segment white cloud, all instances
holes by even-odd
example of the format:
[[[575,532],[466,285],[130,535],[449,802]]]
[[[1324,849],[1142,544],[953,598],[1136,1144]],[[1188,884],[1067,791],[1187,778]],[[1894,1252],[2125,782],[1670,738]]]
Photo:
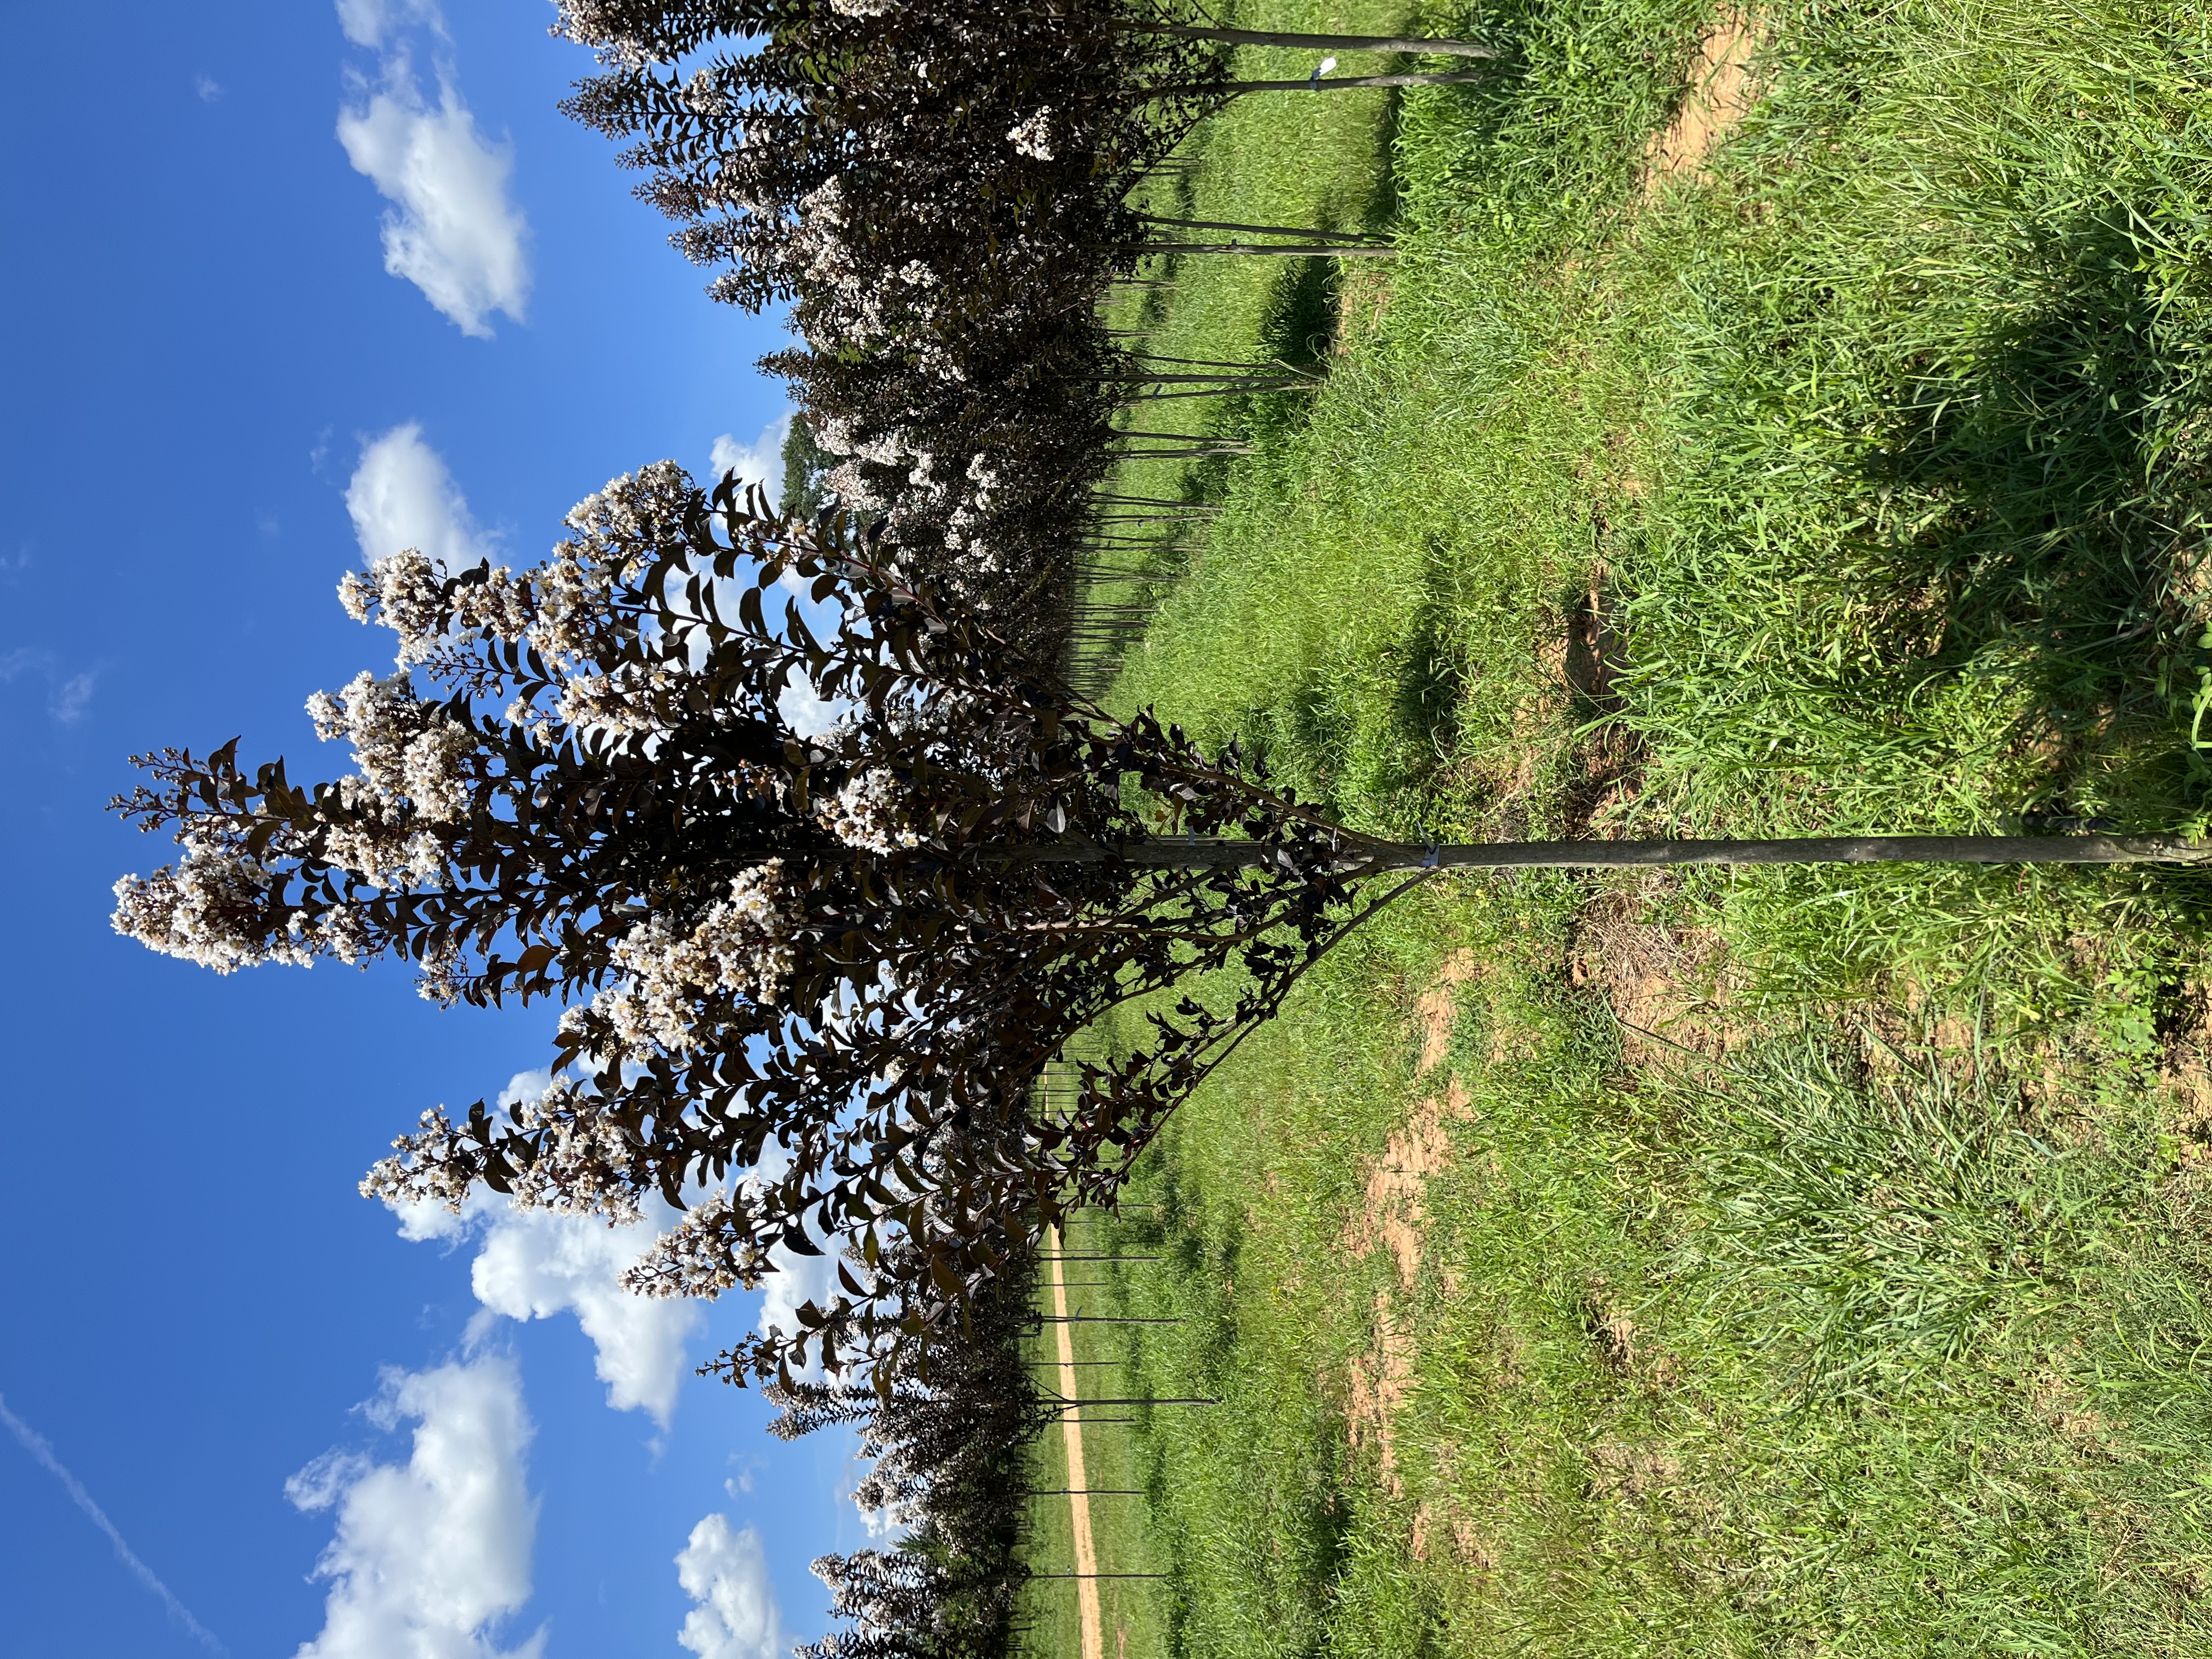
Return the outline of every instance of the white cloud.
[[[82,719],[91,701],[97,677],[96,672],[78,673],[66,680],[56,690],[50,705],[50,713],[59,724],[73,725]]]
[[[762,1279],[763,1301],[757,1328],[763,1333],[796,1334],[801,1328],[795,1310],[810,1299],[821,1306],[836,1294],[836,1258],[830,1252],[811,1257],[794,1252],[780,1243],[769,1247],[770,1270]],[[744,1178],[746,1184],[759,1186],[778,1182],[790,1167],[790,1154],[780,1140],[771,1139],[764,1146],[762,1158]],[[818,1377],[820,1372],[818,1350],[811,1349],[807,1375]]]
[[[48,714],[60,725],[74,725],[83,717],[93,696],[100,671],[96,669],[63,678],[52,653],[34,647],[20,647],[0,655],[0,685],[4,685],[26,674],[36,674],[44,678],[49,689]]]
[[[489,539],[478,528],[441,456],[422,441],[420,425],[407,422],[367,442],[346,492],[346,504],[365,561],[371,562],[406,548],[416,548],[449,570],[472,565],[490,550]]]
[[[671,1419],[685,1370],[686,1345],[705,1326],[702,1309],[693,1300],[640,1297],[623,1287],[620,1278],[678,1218],[658,1195],[647,1195],[638,1223],[611,1228],[595,1218],[517,1209],[507,1198],[477,1190],[458,1214],[434,1202],[388,1203],[403,1237],[413,1242],[481,1240],[471,1268],[471,1288],[486,1315],[527,1321],[573,1313],[595,1348],[594,1374],[607,1385],[611,1408],[643,1410],[665,1429]],[[801,1329],[796,1310],[809,1300],[825,1304],[836,1292],[834,1255],[805,1256],[779,1243],[769,1249],[772,1270],[763,1277],[759,1329],[789,1334]],[[501,1107],[538,1097],[550,1086],[550,1073],[542,1068],[516,1074],[497,1098]],[[751,1178],[773,1182],[788,1165],[788,1154],[773,1140]],[[817,1357],[810,1360],[809,1375],[820,1374]]]
[[[224,95],[225,88],[210,76],[203,72],[195,76],[194,85],[196,94],[202,101],[212,103],[218,100]]]
[[[690,1301],[641,1297],[623,1287],[619,1275],[640,1258],[674,1215],[671,1212],[616,1229],[592,1218],[507,1209],[491,1222],[472,1266],[471,1285],[477,1299],[491,1312],[523,1321],[573,1312],[596,1349],[594,1372],[608,1387],[608,1405],[617,1410],[641,1409],[665,1428],[672,1413],[684,1368],[686,1342],[703,1323],[700,1309]]]
[[[331,1580],[321,1634],[299,1649],[295,1659],[497,1659],[491,1628],[527,1601],[537,1507],[526,1491],[523,1456],[532,1432],[522,1404],[519,1374],[510,1359],[491,1357],[417,1373],[388,1372],[382,1395],[368,1407],[371,1419],[386,1430],[415,1422],[412,1454],[405,1466],[378,1464],[362,1457],[331,1455],[315,1461],[287,1484],[287,1496],[303,1510],[337,1510],[337,1535],[317,1565],[316,1576]],[[507,1655],[535,1659],[544,1646],[542,1631]]]
[[[726,1516],[718,1512],[708,1515],[692,1530],[686,1547],[676,1558],[680,1585],[696,1604],[687,1616],[677,1639],[701,1659],[780,1659],[784,1640],[761,1540],[752,1527],[733,1530]]]
[[[410,23],[422,23],[442,35],[445,23],[436,0],[337,0],[336,9],[343,32],[355,44],[374,49],[381,46],[389,34]]]
[[[797,1255],[779,1243],[770,1248],[769,1257],[775,1269],[763,1278],[763,1299],[758,1322],[760,1330],[793,1335],[801,1329],[796,1310],[809,1300],[823,1306],[836,1293],[834,1255],[827,1252],[818,1257]],[[818,1351],[810,1346],[809,1373],[818,1373]]]
[[[848,706],[842,701],[822,698],[809,678],[795,665],[787,672],[786,689],[778,696],[778,708],[793,729],[800,737],[811,738],[822,736],[832,729]]]
[[[768,425],[750,445],[739,444],[728,434],[720,434],[713,442],[710,457],[710,489],[726,473],[735,471],[740,485],[760,484],[773,506],[781,493],[783,472],[782,448],[790,431],[792,415],[788,410]]]
[[[341,110],[336,132],[355,170],[368,177],[393,207],[381,220],[386,270],[415,283],[433,305],[471,337],[490,338],[489,314],[495,310],[522,322],[531,280],[524,249],[527,224],[507,193],[513,162],[511,145],[491,145],[482,137],[450,76],[441,72],[436,106],[424,101],[404,53],[386,58],[382,89]],[[368,0],[349,0],[340,10],[349,37],[370,45],[380,40],[395,9]],[[364,14],[358,35],[350,12]]]
[[[613,1229],[594,1218],[517,1209],[504,1197],[478,1191],[458,1215],[432,1202],[392,1206],[403,1237],[413,1241],[482,1239],[471,1270],[473,1292],[488,1314],[526,1321],[572,1312],[595,1347],[595,1375],[608,1386],[608,1405],[616,1410],[643,1410],[664,1428],[672,1417],[685,1368],[685,1344],[703,1325],[702,1310],[692,1301],[641,1297],[623,1287],[620,1278],[677,1217],[657,1196],[647,1200],[642,1220]],[[501,1107],[538,1097],[550,1084],[548,1071],[519,1073],[498,1097]]]

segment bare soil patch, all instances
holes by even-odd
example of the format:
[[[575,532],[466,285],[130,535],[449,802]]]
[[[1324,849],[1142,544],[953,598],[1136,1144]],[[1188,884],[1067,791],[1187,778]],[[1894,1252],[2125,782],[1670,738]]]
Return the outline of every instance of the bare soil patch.
[[[1097,1553],[1090,1507],[1079,1408],[1069,1407],[1061,1418],[1070,1501],[1078,1593],[1081,1659],[1104,1659]],[[1057,1229],[1051,1236],[1055,1255],[1050,1264],[1057,1349],[1059,1391],[1066,1400],[1080,1398],[1079,1373],[1075,1366],[1065,1277],[1058,1253],[1066,1250],[1064,1235]]]
[[[1584,1324],[1601,1361],[1611,1370],[1626,1374],[1634,1367],[1638,1358],[1636,1327],[1631,1315],[1613,1298],[1602,1278],[1594,1280],[1583,1307]]]
[[[1338,288],[1334,349],[1339,356],[1351,350],[1355,344],[1378,333],[1393,295],[1389,272],[1367,267],[1364,261],[1346,261],[1358,268],[1343,272]]]
[[[1721,12],[1706,31],[1688,89],[1670,122],[1648,142],[1643,160],[1643,191],[1649,199],[1670,180],[1699,173],[1710,156],[1743,119],[1757,94],[1749,64],[1765,33],[1762,25],[1747,12],[1730,8]]]
[[[1369,1352],[1353,1357],[1349,1367],[1346,1413],[1350,1441],[1355,1450],[1373,1447],[1386,1490],[1395,1497],[1402,1492],[1402,1476],[1395,1462],[1393,1427],[1397,1412],[1412,1394],[1414,1378],[1414,1351],[1412,1338],[1386,1291],[1376,1298],[1374,1345]]]
[[[1420,1072],[1427,1073],[1441,1064],[1448,1053],[1455,1018],[1457,988],[1475,977],[1479,965],[1473,951],[1462,950],[1449,956],[1439,968],[1435,983],[1419,995],[1415,1005],[1416,1024],[1421,1040]]]
[[[1740,1044],[1745,1035],[1729,1020],[1725,948],[1718,936],[1702,929],[1678,927],[1656,914],[1655,903],[1672,878],[1654,875],[1642,887],[1609,889],[1594,896],[1577,918],[1570,955],[1569,981],[1600,990],[1622,1023],[1632,1060],[1659,1057],[1669,1043],[1717,1057]]]
[[[1379,1243],[1388,1246],[1397,1265],[1401,1283],[1410,1291],[1416,1280],[1426,1218],[1422,1199],[1427,1181],[1449,1164],[1452,1148],[1443,1127],[1446,1102],[1432,1098],[1420,1103],[1407,1123],[1389,1139],[1383,1155],[1371,1172],[1366,1187],[1364,1212],[1355,1218],[1348,1240],[1357,1255],[1364,1256]]]
[[[1620,687],[1627,670],[1626,640],[1619,624],[1618,606],[1605,565],[1597,562],[1591,568],[1586,592],[1569,619],[1560,671],[1586,716],[1618,714],[1626,707]],[[1586,836],[1624,811],[1640,793],[1644,749],[1636,734],[1619,720],[1607,720],[1578,744],[1565,790],[1559,834],[1567,838]],[[1607,528],[1602,512],[1593,508],[1593,520],[1601,537]]]
[[[1591,1488],[1594,1495],[1623,1500],[1638,1500],[1658,1495],[1679,1484],[1682,1475],[1680,1464],[1672,1455],[1654,1449],[1613,1442],[1601,1442],[1590,1447]]]
[[[1403,1285],[1410,1291],[1417,1278],[1426,1217],[1423,1201],[1426,1182],[1451,1163],[1452,1147],[1443,1126],[1446,1117],[1465,1117],[1470,1109],[1465,1090],[1455,1080],[1448,1080],[1443,1095],[1421,1100],[1403,1125],[1389,1137],[1382,1154],[1369,1173],[1361,1210],[1348,1224],[1344,1243],[1355,1255],[1364,1257],[1381,1244],[1389,1248]],[[1435,982],[1415,1000],[1415,1026],[1420,1040],[1419,1071],[1425,1074],[1440,1067],[1448,1054],[1454,1026],[1457,989],[1475,976],[1480,964],[1472,951],[1453,952],[1440,966]]]

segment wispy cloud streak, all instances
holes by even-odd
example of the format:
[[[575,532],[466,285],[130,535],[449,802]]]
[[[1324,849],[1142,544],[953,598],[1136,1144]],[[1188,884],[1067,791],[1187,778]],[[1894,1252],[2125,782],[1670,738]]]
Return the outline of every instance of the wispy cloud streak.
[[[228,1659],[228,1648],[200,1623],[134,1551],[77,1478],[60,1462],[49,1443],[9,1407],[3,1397],[0,1397],[0,1419],[28,1454],[59,1481],[74,1503],[107,1538],[121,1564],[163,1603],[170,1616],[210,1651]]]

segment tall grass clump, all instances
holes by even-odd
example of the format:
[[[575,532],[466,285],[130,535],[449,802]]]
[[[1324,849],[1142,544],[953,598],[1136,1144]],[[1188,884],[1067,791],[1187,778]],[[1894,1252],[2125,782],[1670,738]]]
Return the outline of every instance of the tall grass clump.
[[[2090,822],[2202,833],[2209,797],[2200,717],[2212,433],[2212,110],[2199,89],[2212,50],[2201,12],[2151,3],[2056,8],[1996,0],[1923,0],[1866,9],[1814,6],[1762,10],[1761,99],[1705,190],[1650,227],[1681,276],[1659,426],[1674,458],[1621,558],[1632,686],[1626,718],[1644,741],[1647,801],[1686,829],[1967,828]],[[2083,975],[2073,935],[2135,929],[2148,956],[2173,957],[2202,927],[2200,882],[2033,878],[1950,872],[1831,884],[1825,874],[1733,884],[1734,930],[1807,987],[1863,980],[1884,961],[1990,987],[2024,963],[2028,988],[2061,999]],[[1983,948],[1994,927],[2010,933],[2002,954]]]

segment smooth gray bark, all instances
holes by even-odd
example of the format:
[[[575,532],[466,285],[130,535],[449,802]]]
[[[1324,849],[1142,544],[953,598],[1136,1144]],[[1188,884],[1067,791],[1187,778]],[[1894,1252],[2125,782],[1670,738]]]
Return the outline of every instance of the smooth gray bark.
[[[1225,82],[1210,90],[1228,95],[1279,91],[1328,91],[1367,88],[1389,88],[1467,83],[1495,80],[1492,70],[1389,74],[1360,76],[1328,76],[1315,78]]]
[[[1221,243],[1176,242],[1127,245],[1122,251],[1146,254],[1178,253],[1229,253],[1275,257],[1395,257],[1398,251],[1395,246],[1363,244],[1293,244],[1269,245],[1231,242]]]
[[[2212,866],[2212,843],[2168,836],[2089,835],[2028,836],[1924,835],[1763,839],[1591,840],[1419,846],[1347,837],[1337,860],[1340,869],[1366,874],[1429,869],[1612,868],[1889,863],[1991,865],[2018,864],[2100,865],[2154,863]],[[1171,867],[1237,867],[1268,862],[1264,847],[1251,842],[1227,838],[1161,838],[1116,846],[1046,843],[1010,851],[1021,861],[1091,864],[1114,862]]]
[[[1224,43],[1318,52],[1347,51],[1440,55],[1487,58],[1500,56],[1497,49],[1469,41],[1416,37],[1389,37],[1261,31],[1133,21],[1109,26],[1133,32],[1164,34],[1175,38],[1212,40]]]

